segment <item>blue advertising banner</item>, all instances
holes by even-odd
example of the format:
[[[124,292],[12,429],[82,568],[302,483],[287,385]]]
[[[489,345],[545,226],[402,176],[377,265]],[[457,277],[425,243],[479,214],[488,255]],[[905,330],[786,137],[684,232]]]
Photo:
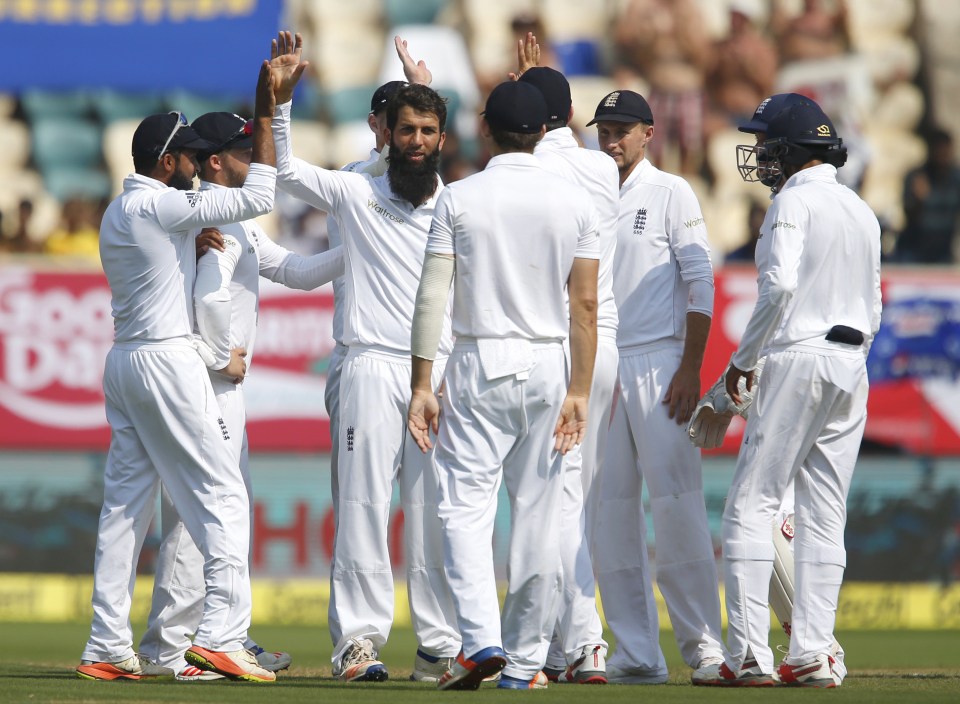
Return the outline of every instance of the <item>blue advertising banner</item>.
[[[0,73],[0,91],[18,93],[28,89],[54,90],[108,88],[130,92],[183,90],[241,97],[253,94],[259,62],[269,57],[270,40],[277,36],[282,0],[0,0],[0,64],[10,69]]]
[[[913,378],[937,378],[956,379],[960,373],[960,301],[952,290],[953,297],[937,297],[935,290],[932,295],[919,295],[885,302],[880,330],[876,336],[868,360],[869,380],[874,383]]]

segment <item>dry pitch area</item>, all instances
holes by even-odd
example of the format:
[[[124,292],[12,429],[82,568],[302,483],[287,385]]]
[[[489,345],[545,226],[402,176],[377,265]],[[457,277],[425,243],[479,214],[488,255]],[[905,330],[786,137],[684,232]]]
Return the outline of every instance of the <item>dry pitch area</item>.
[[[78,680],[73,673],[88,630],[86,624],[3,623],[0,627],[4,643],[0,663],[0,702],[152,702],[285,704],[352,701],[375,704],[463,701],[481,703],[534,696],[539,701],[578,704],[598,702],[731,702],[736,701],[791,702],[829,696],[830,701],[875,703],[960,702],[960,631],[915,632],[865,631],[841,633],[840,638],[846,649],[851,675],[841,689],[824,691],[790,689],[726,690],[714,688],[695,688],[689,685],[689,671],[681,664],[670,632],[662,633],[661,641],[672,672],[670,683],[655,687],[551,685],[547,691],[505,692],[486,686],[476,693],[438,692],[430,685],[408,682],[415,645],[410,630],[396,630],[381,657],[392,672],[389,682],[374,684],[343,684],[330,678],[329,640],[325,629],[298,627],[257,627],[254,634],[264,646],[287,649],[294,655],[294,666],[270,686],[225,682],[201,683],[177,683],[171,679],[136,682],[93,682]],[[785,642],[779,634],[773,634],[774,643]]]

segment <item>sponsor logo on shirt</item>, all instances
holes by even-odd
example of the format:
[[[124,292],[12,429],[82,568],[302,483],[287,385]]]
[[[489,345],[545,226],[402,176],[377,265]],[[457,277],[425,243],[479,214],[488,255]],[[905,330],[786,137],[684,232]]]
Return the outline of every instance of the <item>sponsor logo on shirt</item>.
[[[201,202],[203,195],[199,192],[193,191],[191,192],[187,192],[186,196],[188,203],[191,207],[194,207]]]
[[[378,214],[385,218],[403,225],[405,221],[401,218],[391,213],[372,199],[368,199],[368,207]]]
[[[772,229],[773,231],[779,228],[794,229],[798,229],[795,225],[791,223],[783,221],[778,221],[773,224]]]
[[[642,235],[644,230],[647,218],[647,211],[645,208],[641,208],[636,211],[633,229],[634,235]]]
[[[696,227],[704,223],[704,219],[702,216],[700,217],[684,221],[684,225],[688,228]]]
[[[347,429],[347,434],[346,438],[347,442],[347,451],[354,451],[354,444],[355,430],[353,426],[349,426]]]

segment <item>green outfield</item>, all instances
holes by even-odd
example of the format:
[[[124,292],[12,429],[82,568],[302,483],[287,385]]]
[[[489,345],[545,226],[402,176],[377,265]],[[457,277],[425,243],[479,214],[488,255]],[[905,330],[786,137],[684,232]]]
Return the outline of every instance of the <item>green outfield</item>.
[[[377,684],[344,684],[330,679],[329,642],[325,627],[256,626],[255,637],[266,646],[288,649],[294,656],[294,666],[270,686],[224,682],[202,683],[177,683],[171,679],[136,682],[90,682],[77,679],[73,672],[87,634],[86,624],[2,623],[4,647],[0,659],[0,702],[178,702],[279,704],[352,701],[375,704],[431,701],[442,702],[458,699],[482,702],[529,696],[561,703],[649,701],[676,702],[736,701],[748,698],[789,702],[825,696],[848,702],[960,702],[960,634],[956,631],[851,631],[840,633],[851,674],[842,688],[828,692],[787,689],[751,691],[690,687],[689,672],[679,660],[671,632],[663,632],[661,639],[671,670],[670,684],[654,687],[553,685],[546,691],[516,694],[485,687],[478,693],[440,693],[429,685],[408,682],[415,645],[410,629],[396,630],[381,656],[392,672],[389,682]],[[786,642],[777,633],[775,643]]]

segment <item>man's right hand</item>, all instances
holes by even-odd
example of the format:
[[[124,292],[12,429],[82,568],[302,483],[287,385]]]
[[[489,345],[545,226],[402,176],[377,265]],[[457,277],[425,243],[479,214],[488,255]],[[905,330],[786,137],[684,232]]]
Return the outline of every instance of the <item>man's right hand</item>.
[[[233,348],[230,354],[230,360],[227,366],[217,371],[231,378],[235,384],[243,383],[246,371],[246,364],[245,360],[246,352],[245,348]]]
[[[270,65],[273,75],[274,96],[278,105],[288,102],[292,99],[294,89],[301,77],[305,69],[309,66],[309,61],[301,61],[302,49],[302,36],[298,33],[294,35],[288,31],[280,31],[277,39],[272,40]]]
[[[508,75],[510,79],[515,81],[519,79],[522,74],[531,68],[539,66],[540,58],[540,48],[535,35],[531,32],[528,32],[525,38],[518,40],[518,69],[516,73],[511,72]]]

